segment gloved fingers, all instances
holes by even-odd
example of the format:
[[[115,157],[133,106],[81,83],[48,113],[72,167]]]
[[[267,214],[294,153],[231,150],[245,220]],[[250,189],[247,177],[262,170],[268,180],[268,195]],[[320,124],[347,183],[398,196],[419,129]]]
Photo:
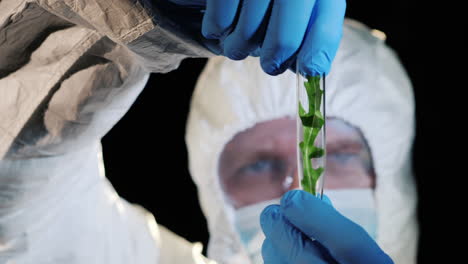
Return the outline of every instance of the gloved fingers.
[[[223,50],[220,41],[216,39],[208,39],[202,38],[201,40],[205,47],[209,50],[216,55],[223,55]]]
[[[280,254],[279,256],[279,251],[274,247],[270,239],[265,239],[262,245],[262,254],[263,260],[265,264],[288,264],[288,263]]]
[[[253,51],[258,48],[263,40],[268,20],[271,0],[243,0],[239,18],[233,31],[226,39],[224,43],[224,55],[232,59],[237,60],[245,59]]]
[[[332,202],[329,197],[324,194],[322,196],[322,201],[331,206],[334,207]]]
[[[315,2],[315,0],[275,0],[273,4],[272,10],[268,26],[261,50],[261,65],[264,71],[271,75],[277,75],[283,73],[290,65],[294,61],[294,57],[302,43],[306,32]]]
[[[313,11],[308,31],[305,37],[304,42],[298,54],[298,70],[303,74],[313,76],[325,74],[329,72],[333,58],[334,58],[340,43],[342,34],[343,23],[346,7],[346,0],[315,0],[317,1]]]
[[[288,192],[282,197],[280,205],[280,211],[289,222],[307,236],[315,239],[328,250],[332,257],[341,263],[393,263],[391,259],[383,252],[372,238],[367,233],[364,229],[347,218],[343,216],[331,206],[325,203],[318,198],[308,193],[298,190],[293,190]]]
[[[260,47],[258,47],[250,53],[250,56],[255,57],[259,57],[260,55],[260,49],[261,51]]]
[[[306,236],[299,230],[290,224],[288,220],[281,214],[278,205],[272,205],[265,208],[261,215],[261,225],[266,237],[266,239],[262,248],[262,254],[265,260],[273,261],[276,256],[280,260],[287,260],[287,263],[325,263],[321,249],[314,244],[311,239]]]
[[[206,9],[203,19],[202,26],[202,34],[205,38],[212,39],[218,39],[227,34],[231,29],[235,21],[240,0],[231,0],[227,1],[223,0],[207,0]]]

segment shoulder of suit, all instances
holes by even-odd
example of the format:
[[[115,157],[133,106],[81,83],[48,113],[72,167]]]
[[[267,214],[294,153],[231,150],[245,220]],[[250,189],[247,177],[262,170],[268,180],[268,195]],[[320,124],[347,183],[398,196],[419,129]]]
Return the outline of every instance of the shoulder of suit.
[[[372,29],[366,25],[358,21],[351,19],[345,19],[343,31],[343,37],[342,41],[350,44],[353,46],[371,46],[384,44],[386,39],[386,34],[378,29]]]

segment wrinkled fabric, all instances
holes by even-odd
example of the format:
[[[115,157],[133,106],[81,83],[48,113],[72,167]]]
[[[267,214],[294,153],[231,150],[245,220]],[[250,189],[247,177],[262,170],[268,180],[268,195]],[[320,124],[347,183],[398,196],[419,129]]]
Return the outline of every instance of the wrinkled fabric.
[[[152,215],[142,208],[128,203],[119,197],[105,176],[101,157],[100,140],[127,111],[146,84],[150,71],[165,72],[175,69],[183,58],[210,55],[180,27],[173,23],[158,9],[143,2],[124,0],[1,0],[0,5],[0,263],[97,263],[204,263],[208,261],[201,256],[200,245],[190,243],[157,225]]]
[[[26,0],[21,1],[5,0],[0,3],[0,88],[1,101],[0,107],[0,157],[4,157],[11,146],[19,141],[16,137],[27,124],[33,122],[31,116],[40,114],[40,109],[45,107],[55,92],[61,89],[62,83],[79,71],[98,65],[105,65],[108,60],[119,66],[123,76],[112,76],[116,69],[90,69],[89,72],[108,72],[104,78],[126,78],[133,73],[127,67],[139,67],[138,71],[167,72],[176,68],[184,57],[210,56],[210,53],[200,46],[176,25],[155,8],[147,9],[137,2],[125,0],[107,0],[103,1],[89,0],[72,1],[44,0],[40,1]],[[108,53],[112,53],[113,58],[107,58]],[[36,143],[22,142],[29,145]]]
[[[411,166],[411,148],[414,136],[414,102],[411,84],[395,53],[379,38],[373,35],[369,29],[356,22],[347,20],[342,41],[329,75],[326,79],[327,91],[326,99],[327,109],[327,116],[339,118],[359,128],[370,146],[377,178],[375,193],[377,212],[377,241],[384,251],[389,254],[396,263],[409,264],[416,263],[416,252],[418,233],[416,217],[416,193]],[[250,58],[244,61],[237,62],[218,57],[210,59],[199,79],[192,99],[186,134],[190,171],[197,186],[202,208],[207,218],[211,238],[208,247],[208,256],[221,263],[251,263],[235,228],[234,209],[222,190],[218,175],[219,159],[225,145],[238,133],[252,127],[258,123],[288,116],[296,117],[296,76],[291,71],[274,78],[263,73],[256,58]]]
[[[158,228],[150,229],[156,225],[151,215],[119,198],[112,187],[99,171],[98,141],[86,148],[60,156],[28,160],[5,160],[0,163],[0,170],[2,174],[1,204],[0,263],[133,263],[156,263],[160,254],[157,249]],[[67,166],[56,166],[66,161]]]

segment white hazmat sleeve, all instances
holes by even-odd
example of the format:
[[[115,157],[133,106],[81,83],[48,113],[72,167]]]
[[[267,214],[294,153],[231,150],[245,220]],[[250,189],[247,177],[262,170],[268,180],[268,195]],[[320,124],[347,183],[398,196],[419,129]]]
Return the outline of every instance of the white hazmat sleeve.
[[[146,84],[150,71],[165,72],[175,69],[183,58],[210,54],[183,33],[163,26],[165,17],[157,17],[157,9],[148,9],[137,1],[115,0],[1,0],[0,5],[0,263],[28,264],[33,263],[103,264],[154,263],[174,263],[169,260],[177,259],[184,263],[203,263],[198,244],[193,245],[159,228],[151,214],[121,199],[105,178],[99,141],[127,111]]]

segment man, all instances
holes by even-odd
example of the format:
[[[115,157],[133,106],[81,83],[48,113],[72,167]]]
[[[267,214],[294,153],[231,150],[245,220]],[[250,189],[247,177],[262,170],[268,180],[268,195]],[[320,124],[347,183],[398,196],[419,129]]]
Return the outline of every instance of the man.
[[[238,59],[250,54],[261,56],[263,69],[270,74],[281,74],[295,61],[300,62],[300,70],[308,74],[321,74],[327,72],[339,43],[345,8],[344,0],[326,1],[253,1],[239,5],[240,1],[211,1],[87,0],[2,0],[0,4],[0,226],[0,262],[34,263],[194,263],[206,261],[195,247],[157,226],[151,215],[119,198],[104,176],[100,159],[100,138],[123,116],[144,86],[150,72],[167,72],[176,68],[182,58],[213,55],[205,47],[218,54]]]
[[[207,256],[222,263],[235,259],[241,259],[238,263],[262,263],[262,255],[266,263],[324,263],[331,263],[322,256],[322,249],[303,237],[313,237],[320,243],[327,241],[327,249],[337,263],[382,263],[367,255],[373,247],[356,247],[349,251],[348,245],[355,243],[365,245],[367,240],[355,232],[356,226],[338,216],[307,193],[289,190],[298,188],[296,152],[296,120],[297,114],[296,75],[290,71],[275,77],[264,74],[255,57],[236,63],[220,56],[209,60],[198,80],[191,102],[186,135],[191,174],[197,186],[203,211],[207,219],[210,236]],[[416,264],[418,229],[416,217],[416,194],[411,165],[411,148],[414,136],[414,104],[411,84],[397,57],[378,34],[359,23],[350,20],[345,23],[343,39],[326,81],[327,149],[324,194],[328,196],[336,210],[365,229],[369,238],[373,238],[396,263]],[[306,202],[299,211],[292,209],[297,203]],[[287,218],[285,226],[295,225],[289,229],[281,226],[282,218]],[[292,215],[298,219],[288,219]]]

